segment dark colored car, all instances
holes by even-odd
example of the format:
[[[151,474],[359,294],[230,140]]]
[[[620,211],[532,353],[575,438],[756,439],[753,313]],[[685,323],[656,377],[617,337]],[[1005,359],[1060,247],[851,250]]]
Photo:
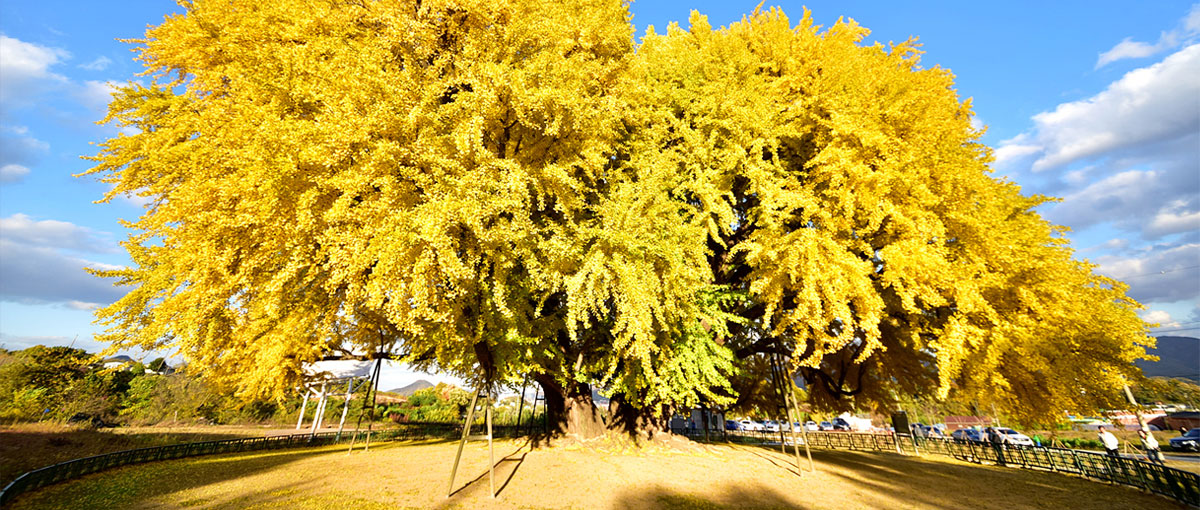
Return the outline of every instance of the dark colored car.
[[[1187,451],[1200,451],[1200,428],[1191,428],[1185,435],[1170,439],[1169,443],[1172,450]]]
[[[849,422],[841,418],[835,418],[832,423],[833,427],[833,430],[839,430],[848,431],[853,430]]]

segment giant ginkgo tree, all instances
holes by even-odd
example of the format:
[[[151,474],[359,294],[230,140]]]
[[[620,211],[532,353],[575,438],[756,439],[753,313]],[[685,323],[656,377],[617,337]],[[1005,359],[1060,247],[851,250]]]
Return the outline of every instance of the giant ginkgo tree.
[[[695,14],[687,31],[674,27],[636,43],[627,8],[620,0],[278,2],[197,0],[135,42],[153,84],[131,84],[115,94],[107,121],[138,131],[105,141],[91,173],[114,186],[105,199],[132,193],[150,202],[125,244],[134,265],[99,273],[131,288],[121,300],[97,312],[112,348],[175,349],[209,377],[250,397],[279,396],[296,383],[304,363],[328,357],[389,357],[458,374],[479,383],[514,384],[528,376],[543,386],[558,431],[591,437],[606,429],[590,398],[597,385],[614,399],[607,427],[647,432],[674,406],[738,404],[765,376],[761,357],[778,354],[807,381],[813,403],[835,409],[926,393],[992,403],[1020,416],[1051,417],[1065,408],[1091,408],[1108,402],[1149,339],[1122,287],[1074,259],[1059,230],[1033,212],[1044,201],[988,174],[989,154],[946,70],[920,68],[914,45],[862,46],[865,30],[849,21],[820,32],[807,15],[795,26],[779,11],[760,11],[720,31]]]

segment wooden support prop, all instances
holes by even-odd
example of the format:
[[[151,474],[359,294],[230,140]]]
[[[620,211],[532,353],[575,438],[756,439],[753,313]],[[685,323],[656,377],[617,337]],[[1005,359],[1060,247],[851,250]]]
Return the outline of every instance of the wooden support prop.
[[[464,426],[463,432],[452,469],[447,496],[448,499],[453,493],[454,489],[454,481],[461,457],[464,448],[468,438],[473,417],[480,390],[478,387],[473,395]]]
[[[798,422],[803,429],[804,424],[800,422],[799,412],[797,408],[793,418],[793,393],[792,388],[794,385],[790,377],[783,367],[783,363],[780,359],[781,355],[776,354],[772,360],[772,364],[776,374],[780,380],[780,385],[784,400],[785,411],[787,415],[793,441],[793,449],[795,454],[797,471],[802,473],[801,460],[799,449],[798,438],[796,434],[796,425]],[[805,431],[805,445],[806,453],[808,450],[808,443]],[[809,454],[810,471],[812,467],[811,453]]]

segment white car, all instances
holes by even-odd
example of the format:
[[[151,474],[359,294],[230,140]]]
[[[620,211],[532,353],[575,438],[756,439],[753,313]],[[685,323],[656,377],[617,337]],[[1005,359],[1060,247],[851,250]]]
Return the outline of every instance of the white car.
[[[997,427],[994,430],[1008,438],[1008,444],[1023,446],[1033,447],[1034,443],[1031,438],[1010,428]]]
[[[805,429],[809,431],[816,431],[820,430],[819,425],[814,421],[809,421],[804,424]]]
[[[766,420],[762,422],[763,430],[770,432],[779,432],[779,423],[773,420]]]
[[[746,431],[763,431],[764,429],[763,425],[755,421],[745,419],[737,421],[739,425],[739,430]]]

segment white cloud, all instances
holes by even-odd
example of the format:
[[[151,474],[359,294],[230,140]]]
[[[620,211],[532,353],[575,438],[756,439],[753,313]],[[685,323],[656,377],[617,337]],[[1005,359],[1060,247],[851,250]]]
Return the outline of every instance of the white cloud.
[[[1179,327],[1180,323],[1176,320],[1172,318],[1168,312],[1161,310],[1154,310],[1148,309],[1140,312],[1139,314],[1143,320],[1149,323],[1157,323],[1161,329],[1161,327]]]
[[[112,94],[116,91],[119,84],[113,81],[102,81],[88,80],[83,83],[77,91],[76,95],[81,103],[85,106],[91,109],[101,111],[105,110],[112,99]]]
[[[67,222],[52,220],[35,220],[23,214],[0,218],[0,300],[31,304],[44,303],[57,303],[72,309],[84,310],[112,302],[124,294],[124,290],[113,286],[111,281],[95,277],[84,271],[85,267],[116,270],[118,266],[95,262],[67,254],[67,252],[116,252],[115,246],[90,229]]]
[[[11,183],[18,182],[23,179],[24,176],[30,173],[29,168],[16,164],[6,164],[0,167],[0,183]]]
[[[105,56],[101,56],[96,59],[88,63],[79,65],[80,68],[93,71],[101,71],[107,68],[113,61]]]
[[[1150,66],[1130,71],[1103,91],[1087,99],[1065,103],[1034,116],[1031,130],[1002,142],[995,152],[997,169],[1009,172],[1028,170],[1041,173],[1042,187],[1038,192],[1062,196],[1062,202],[1045,206],[1046,218],[1079,231],[1095,225],[1107,224],[1148,241],[1200,230],[1200,118],[1200,44],[1192,44]]]
[[[1095,67],[1097,69],[1115,61],[1132,58],[1142,58],[1154,55],[1163,50],[1158,44],[1154,45],[1143,42],[1130,40],[1132,38],[1126,38],[1108,51],[1101,54],[1099,57]]]
[[[50,148],[49,144],[35,138],[23,135],[26,131],[10,130],[11,134],[22,133],[15,136],[5,133],[0,133],[0,164],[15,164],[30,165],[36,162]]]
[[[100,236],[90,229],[67,222],[54,220],[35,220],[24,214],[17,213],[0,219],[0,239],[36,246],[59,249],[66,249],[85,252],[110,253],[117,251],[111,242],[104,241]]]
[[[11,183],[19,181],[26,175],[30,173],[30,167],[37,163],[49,149],[49,144],[27,135],[28,129],[22,126],[0,126],[0,183]],[[4,81],[0,77],[0,82]]]
[[[66,303],[67,307],[72,309],[84,311],[89,311],[97,309],[103,306],[102,304],[98,303],[93,303],[71,300]]]
[[[1000,146],[995,149],[993,153],[996,166],[1009,166],[1020,160],[1039,153],[1043,151],[1043,146],[1032,142],[1030,135],[1023,133],[1013,138],[1000,142]]]
[[[73,339],[65,336],[28,336],[12,335],[4,333],[0,333],[0,347],[14,351],[21,350],[38,345],[54,346],[59,345],[70,345]],[[78,347],[80,344],[74,344]]]
[[[1145,240],[1155,240],[1176,234],[1200,231],[1200,174],[1163,165],[1162,170],[1128,170],[1108,176],[1066,194],[1059,203],[1050,205],[1045,215],[1049,220],[1079,230],[1099,224],[1110,223],[1118,229],[1133,233]]]
[[[51,67],[69,58],[70,54],[65,50],[43,46],[0,35],[0,76],[4,76],[0,83],[0,106],[7,108],[31,104],[34,98],[50,84],[59,84],[68,81],[65,77],[51,71]]]
[[[1042,155],[1033,164],[1033,171],[1051,170],[1077,161],[1106,156],[1111,152],[1151,142],[1171,140],[1196,133],[1200,128],[1200,43],[1188,47],[1151,66],[1131,71],[1097,95],[1085,100],[1061,104],[1053,111],[1034,115],[1035,131],[1032,136]]]
[[[1157,249],[1151,248],[1129,257],[1113,255],[1098,257],[1093,261],[1100,265],[1099,272],[1115,279],[1123,281],[1130,286],[1128,294],[1143,303],[1162,302],[1167,303],[1200,298],[1200,271],[1195,270],[1200,263],[1200,243],[1188,243],[1182,245]]]
[[[95,277],[84,271],[84,267],[113,267],[66,255],[55,249],[42,246],[31,246],[0,237],[0,300],[31,304],[42,303],[111,303],[124,294],[125,290],[114,286],[111,281]]]
[[[1159,210],[1145,230],[1146,234],[1155,238],[1177,233],[1200,230],[1200,210],[1190,210],[1189,204],[1181,200],[1177,200],[1165,206]]]
[[[1125,59],[1145,58],[1176,47],[1182,42],[1190,39],[1200,32],[1200,4],[1195,4],[1181,22],[1179,27],[1169,31],[1162,32],[1157,42],[1153,44],[1139,41],[1135,41],[1128,37],[1109,50],[1100,54],[1095,65],[1095,70],[1114,62]]]

